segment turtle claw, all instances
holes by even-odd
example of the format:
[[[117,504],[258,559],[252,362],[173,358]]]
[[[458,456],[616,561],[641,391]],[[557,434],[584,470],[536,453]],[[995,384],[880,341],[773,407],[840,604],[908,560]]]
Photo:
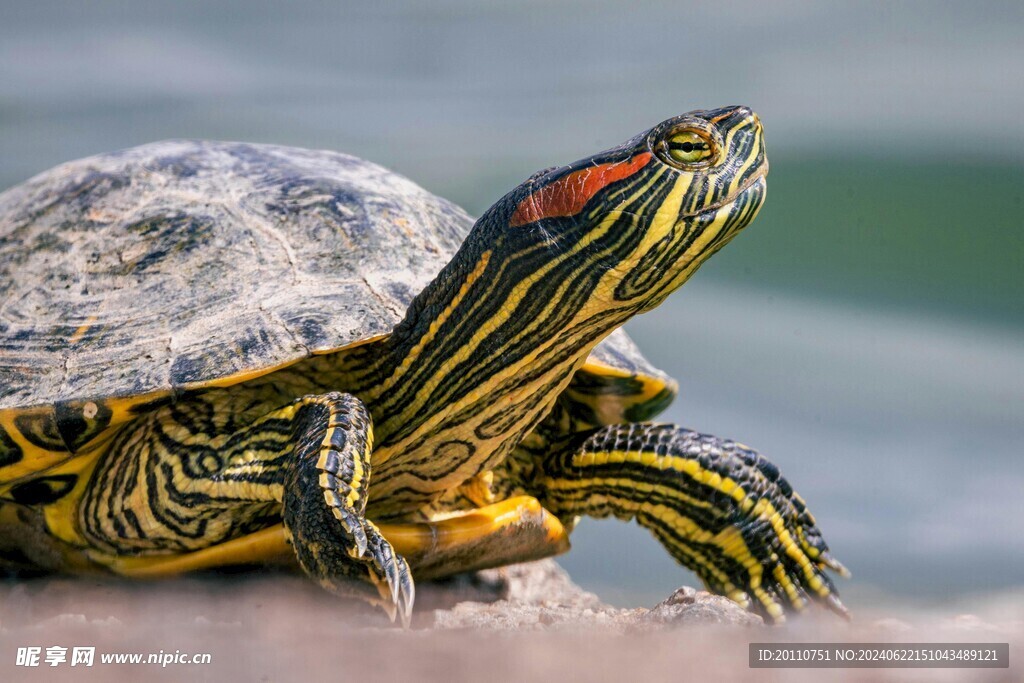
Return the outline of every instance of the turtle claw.
[[[400,617],[402,627],[406,629],[410,626],[415,596],[415,589],[408,566],[403,558],[396,555],[394,561],[386,565],[386,589],[388,593],[387,597],[382,596],[381,605],[388,615],[392,624]],[[380,587],[384,587],[384,581]]]
[[[764,573],[764,584],[757,593],[758,600],[753,601],[756,609],[770,617],[774,624],[784,623],[784,612],[803,613],[811,603],[817,602],[843,618],[850,619],[849,613],[839,598],[831,579],[823,570],[831,569],[841,576],[849,576],[849,572],[830,555],[822,542],[823,549],[814,552],[801,543],[785,544],[773,529],[770,534],[759,539],[769,546],[776,545],[778,550],[772,553],[769,562],[761,566],[774,568]],[[790,529],[788,534],[791,538],[801,536]],[[790,519],[786,527],[795,523]],[[812,529],[817,534],[817,526]]]
[[[383,610],[392,624],[396,621],[398,611],[396,606],[392,603],[383,600],[378,603],[380,608]]]
[[[828,551],[825,551],[820,554],[820,559],[823,564],[843,578],[851,578],[852,574],[846,567],[831,555]]]
[[[824,600],[826,606],[834,613],[847,620],[852,620],[852,616],[836,594],[831,592]]]
[[[742,536],[744,548],[760,568],[752,572],[746,563],[735,563],[725,570],[732,585],[750,595],[750,608],[776,624],[783,623],[786,612],[797,613],[805,611],[811,603],[817,602],[838,615],[849,619],[849,613],[840,600],[826,568],[845,578],[851,574],[832,554],[805,503],[773,465],[757,452],[743,447],[740,452],[746,467],[734,467],[732,474],[752,496],[754,504],[744,509],[737,507],[729,511],[733,526]]]
[[[395,562],[392,562],[387,565],[386,570],[388,584],[392,599],[394,605],[398,606],[400,597],[400,590],[397,566]]]
[[[366,534],[369,540],[368,555],[363,561],[367,562],[367,569],[370,573],[370,579],[377,587],[381,598],[380,603],[393,622],[400,616],[404,628],[408,628],[411,618],[414,601],[414,586],[411,572],[405,559],[398,555],[372,522],[366,521]]]
[[[385,573],[392,602],[396,607],[399,605],[400,596],[399,573],[400,570],[395,555],[391,549],[385,546],[386,550],[384,557],[383,568]]]
[[[368,547],[368,540],[364,531],[358,525],[353,532],[353,539],[356,544],[355,549],[355,557],[358,559],[365,557]]]
[[[391,619],[394,623],[397,614],[401,619],[402,628],[406,629],[410,627],[415,596],[415,590],[410,570],[404,559],[396,555],[395,560],[388,568],[388,581],[391,592]]]
[[[399,608],[402,618],[403,628],[408,628],[410,624],[415,597],[415,586],[407,565],[403,561],[404,571],[401,572],[400,579],[401,598]]]

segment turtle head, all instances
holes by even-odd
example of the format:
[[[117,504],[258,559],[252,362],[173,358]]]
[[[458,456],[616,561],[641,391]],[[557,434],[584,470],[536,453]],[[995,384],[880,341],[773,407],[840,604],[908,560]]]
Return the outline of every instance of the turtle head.
[[[547,262],[563,261],[571,279],[593,283],[591,302],[601,307],[629,308],[636,312],[654,307],[682,283],[712,254],[723,246],[755,217],[765,197],[768,164],[764,149],[761,121],[749,108],[738,106],[705,111],[694,111],[663,122],[616,147],[570,164],[537,173],[491,209],[503,214],[499,220],[488,220],[488,225],[502,224],[501,239],[518,254],[539,253]]]
[[[678,287],[709,257],[755,217],[765,197],[765,176],[768,169],[759,117],[746,107],[731,107],[707,111],[696,111],[669,119],[616,147],[567,165],[536,173],[497,202],[481,215],[456,255],[412,303],[404,321],[396,327],[388,342],[394,353],[382,361],[390,367],[405,366],[413,354],[427,354],[438,367],[452,367],[458,349],[458,371],[448,373],[448,383],[465,380],[467,392],[480,391],[488,374],[519,367],[542,347],[561,348],[549,358],[577,362],[598,342],[634,314],[653,308]]]
[[[478,443],[485,442],[490,463],[496,462],[537,423],[597,343],[634,314],[653,308],[689,277],[701,263],[754,218],[764,199],[767,168],[759,119],[749,108],[732,107],[710,111],[697,111],[668,120],[614,148],[570,164],[536,173],[484,212],[452,259],[413,301],[405,317],[388,338],[386,353],[374,349],[375,363],[389,379],[380,386],[402,388],[389,403],[394,409],[378,408],[373,417],[376,429],[385,436],[374,453],[382,462],[409,443],[459,446],[462,460],[444,455],[452,487],[475,473],[470,458]],[[382,489],[405,481],[394,477]]]

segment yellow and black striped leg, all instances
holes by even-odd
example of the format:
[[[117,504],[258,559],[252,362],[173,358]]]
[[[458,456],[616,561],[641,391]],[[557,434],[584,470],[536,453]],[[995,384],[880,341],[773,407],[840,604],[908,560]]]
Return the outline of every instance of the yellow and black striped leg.
[[[405,560],[397,554],[375,525],[365,518],[372,446],[371,418],[362,402],[349,394],[334,394],[304,398],[299,401],[295,418],[295,455],[290,467],[285,470],[283,493],[283,521],[301,567],[325,588],[337,594],[357,596],[383,606],[393,620],[398,613],[406,627],[410,620],[414,598],[414,587],[410,570]]]
[[[301,567],[330,592],[368,599],[408,624],[415,595],[409,566],[365,516],[372,444],[371,418],[360,400],[345,393],[305,396],[230,433],[216,434],[215,423],[230,411],[203,396],[156,411],[122,433],[98,464],[80,504],[79,527],[91,546],[91,558],[123,574],[156,576],[195,567],[257,562],[275,545],[261,532],[280,519]]]
[[[579,437],[564,450],[543,462],[541,502],[564,520],[578,515],[631,517],[650,530],[679,562],[696,572],[709,588],[779,623],[787,609],[802,610],[812,599],[845,616],[846,612],[825,569],[849,575],[831,555],[811,513],[772,463],[756,452],[740,444],[669,425],[627,424],[610,426]]]

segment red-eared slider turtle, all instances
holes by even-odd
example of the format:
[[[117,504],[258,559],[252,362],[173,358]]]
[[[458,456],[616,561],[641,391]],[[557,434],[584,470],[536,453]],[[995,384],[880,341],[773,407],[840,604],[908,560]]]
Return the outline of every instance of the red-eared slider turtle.
[[[775,619],[816,600],[843,611],[825,569],[839,570],[804,503],[772,464],[745,445],[650,421],[675,396],[676,384],[647,362],[619,327],[632,316],[654,308],[755,217],[764,199],[767,167],[759,118],[745,107],[732,107],[674,117],[606,152],[537,173],[499,200],[474,223],[461,209],[378,166],[343,154],[250,144],[181,141],[157,143],[62,165],[0,195],[0,556],[6,566],[151,576],[276,559],[286,552],[318,583],[335,593],[365,597],[407,620],[413,604],[413,580],[550,555],[566,550],[568,532],[579,515],[633,517],[709,587]]]

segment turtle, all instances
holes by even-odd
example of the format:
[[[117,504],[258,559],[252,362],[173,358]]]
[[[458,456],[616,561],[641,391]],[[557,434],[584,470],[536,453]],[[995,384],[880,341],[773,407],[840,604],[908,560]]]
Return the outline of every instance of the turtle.
[[[633,518],[709,588],[776,622],[815,603],[846,613],[826,569],[845,576],[803,500],[768,459],[742,443],[651,420],[676,396],[678,383],[648,362],[620,326],[633,316],[653,309],[753,220],[764,202],[768,167],[760,118],[748,107],[732,106],[674,116],[608,150],[533,174],[474,220],[464,210],[381,166],[342,153],[246,143],[170,140],[65,163],[0,194],[0,563],[10,570],[154,577],[229,567],[287,562],[336,595],[365,599],[408,626],[417,581],[551,556],[568,550],[568,535],[582,516]]]

